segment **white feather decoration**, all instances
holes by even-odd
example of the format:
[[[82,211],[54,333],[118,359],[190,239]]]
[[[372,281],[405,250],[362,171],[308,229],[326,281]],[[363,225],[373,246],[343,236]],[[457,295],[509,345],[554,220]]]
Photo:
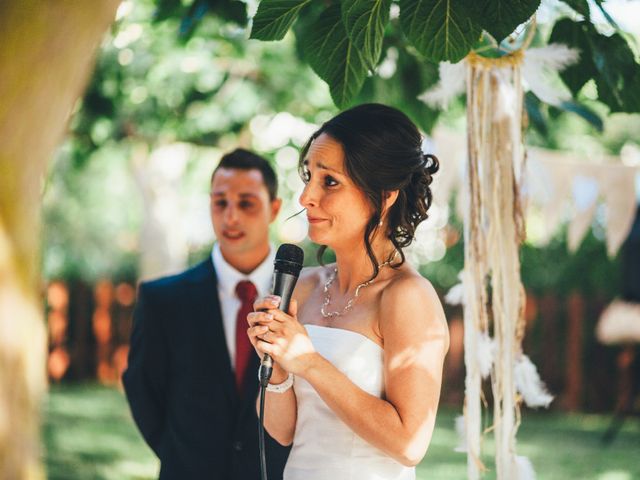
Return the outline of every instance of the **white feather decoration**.
[[[515,459],[516,463],[516,468],[517,480],[536,480],[536,474],[532,464],[528,457],[516,455]]]
[[[552,401],[554,397],[547,391],[546,387],[542,381],[535,366],[527,356],[523,354],[518,359],[514,368],[514,374],[517,391],[521,394],[527,406],[532,408],[543,407],[547,408]]]
[[[417,98],[431,107],[435,108],[446,109],[450,101],[459,94],[465,91],[466,77],[466,61],[461,61],[455,64],[448,62],[441,62],[439,65],[439,80],[437,84],[419,96]]]
[[[532,48],[525,51],[521,71],[526,86],[539,98],[546,103],[556,106],[571,98],[570,92],[558,77],[558,73],[568,66],[576,62],[579,58],[579,51],[568,47],[563,44],[550,44],[544,47]]]
[[[450,289],[444,298],[446,303],[450,305],[462,305],[464,301],[464,297],[465,293],[463,281],[451,287]]]
[[[491,338],[487,332],[481,332],[478,337],[477,350],[477,356],[478,354],[477,362],[482,379],[486,379],[489,375],[495,359],[496,345],[495,340]]]
[[[457,436],[457,444],[453,451],[457,452],[467,453],[466,430],[466,418],[462,415],[460,415],[455,418],[455,429]]]
[[[524,53],[525,61],[533,62],[557,72],[564,70],[568,66],[577,62],[580,57],[580,51],[560,43],[553,43],[542,47],[535,47],[527,49]]]
[[[446,303],[450,305],[465,305],[465,296],[466,292],[465,285],[465,271],[461,270],[457,277],[460,283],[453,285],[444,297]]]
[[[530,48],[525,50],[521,70],[525,86],[544,102],[553,105],[558,105],[571,98],[571,94],[558,77],[558,73],[570,65],[578,61],[580,54],[579,50],[567,47],[566,45],[557,43],[537,48]],[[432,108],[446,109],[452,99],[465,91],[466,73],[465,75],[466,61],[462,60],[454,65],[449,62],[440,62],[439,67],[439,80],[437,84],[417,97]]]

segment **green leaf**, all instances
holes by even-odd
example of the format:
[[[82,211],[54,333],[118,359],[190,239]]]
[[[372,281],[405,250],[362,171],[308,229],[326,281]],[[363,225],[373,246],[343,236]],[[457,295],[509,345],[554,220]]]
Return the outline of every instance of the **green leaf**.
[[[342,18],[348,34],[353,44],[360,52],[369,69],[373,70],[379,59],[381,52],[385,27],[389,21],[391,0],[343,0],[342,5]]]
[[[490,34],[499,42],[512,33],[521,24],[527,21],[535,12],[540,4],[540,0],[469,0],[469,11],[477,23]]]
[[[596,79],[596,83],[598,92],[598,98],[604,103],[611,108],[611,112],[640,113],[640,72],[637,71],[624,81],[627,87],[623,88],[618,92],[613,91],[608,84],[600,78]]]
[[[582,15],[587,19],[590,19],[590,10],[589,5],[587,0],[561,0],[566,4],[570,6],[573,10]]]
[[[536,95],[529,91],[524,95],[524,103],[530,125],[534,128],[545,138],[548,134],[547,119],[541,107],[541,102]]]
[[[631,113],[640,112],[640,66],[636,62],[632,51],[627,43],[621,35],[615,34],[608,37],[597,33],[588,36],[591,47],[593,63],[598,73],[596,80],[599,99],[609,106],[612,112],[624,112]]]
[[[429,60],[436,62],[448,60],[455,63],[463,58],[470,50],[473,44],[479,37],[482,29],[470,18],[468,6],[461,0],[400,0],[400,24],[409,41],[415,46],[417,50]]]
[[[567,102],[562,102],[559,106],[560,109],[565,111],[574,113],[581,117],[594,127],[600,132],[603,132],[603,121],[601,117],[595,112],[591,109],[584,105],[577,102],[571,101],[565,101]]]
[[[275,40],[281,40],[285,35],[295,20],[298,14],[303,7],[308,4],[311,0],[262,0],[259,4],[258,9],[254,17],[251,31],[250,38],[268,41]]]
[[[153,15],[153,21],[158,22],[166,20],[172,17],[181,16],[182,10],[183,12],[183,7],[180,0],[157,0],[156,4],[156,8]]]
[[[179,33],[183,41],[189,39],[202,19],[208,11],[210,7],[207,2],[200,0],[196,0],[190,7],[187,13],[183,17],[179,29]]]
[[[342,21],[340,5],[333,5],[327,9],[312,23],[310,28],[300,39],[305,57],[313,70],[329,85],[332,98],[335,104],[341,108],[347,106],[360,90],[367,74],[367,67],[361,54],[348,37],[346,29]]]
[[[604,0],[595,0],[595,2],[598,8],[609,23],[615,30],[620,31],[620,28],[616,21],[614,20],[602,5],[603,1]]]
[[[243,26],[247,24],[247,5],[245,2],[237,0],[231,0],[217,1],[213,2],[209,0],[211,12],[223,19],[237,24]]]
[[[570,90],[575,97],[587,81],[596,75],[597,71],[592,59],[592,53],[588,35],[590,24],[586,22],[574,22],[569,19],[565,18],[557,22],[554,26],[549,39],[549,43],[560,43],[572,48],[577,48],[580,52],[580,58],[578,62],[569,66],[560,72],[560,77]]]

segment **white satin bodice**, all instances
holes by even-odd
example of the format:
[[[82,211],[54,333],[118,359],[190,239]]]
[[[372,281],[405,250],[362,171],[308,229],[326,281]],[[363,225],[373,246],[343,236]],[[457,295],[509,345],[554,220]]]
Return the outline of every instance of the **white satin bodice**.
[[[297,420],[292,449],[284,471],[284,480],[415,480],[415,468],[406,467],[371,445],[352,431],[324,402],[309,383],[296,377],[294,386],[297,402]],[[363,390],[380,398],[384,396],[383,349],[370,339],[359,333],[347,330],[306,324],[307,331],[317,351]]]

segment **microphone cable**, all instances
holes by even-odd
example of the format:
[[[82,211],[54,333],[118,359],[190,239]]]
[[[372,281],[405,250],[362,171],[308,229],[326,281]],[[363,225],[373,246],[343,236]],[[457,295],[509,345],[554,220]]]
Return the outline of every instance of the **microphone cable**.
[[[261,473],[261,480],[267,480],[266,452],[265,443],[264,414],[265,405],[266,389],[272,374],[273,366],[271,356],[265,355],[259,369],[258,376],[260,388],[259,389],[259,423],[258,427],[260,467]]]
[[[289,303],[303,264],[304,252],[300,247],[292,244],[282,244],[277,251],[274,263],[274,271],[272,293],[281,297],[280,308],[285,312],[289,310]],[[265,444],[264,421],[264,409],[266,390],[273,371],[273,360],[268,354],[264,354],[260,366],[258,373],[258,377],[260,388],[259,423],[259,447],[261,474],[261,480],[267,480],[266,453]]]
[[[259,454],[260,458],[261,480],[267,480],[266,461],[265,445],[264,424],[264,411],[266,388],[261,386],[260,389],[260,395],[259,418]]]

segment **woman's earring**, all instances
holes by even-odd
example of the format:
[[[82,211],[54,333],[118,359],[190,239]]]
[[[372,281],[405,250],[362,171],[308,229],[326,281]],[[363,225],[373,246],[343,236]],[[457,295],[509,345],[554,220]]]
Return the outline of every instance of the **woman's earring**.
[[[378,225],[380,228],[383,224],[383,220],[381,219],[378,224]]]

